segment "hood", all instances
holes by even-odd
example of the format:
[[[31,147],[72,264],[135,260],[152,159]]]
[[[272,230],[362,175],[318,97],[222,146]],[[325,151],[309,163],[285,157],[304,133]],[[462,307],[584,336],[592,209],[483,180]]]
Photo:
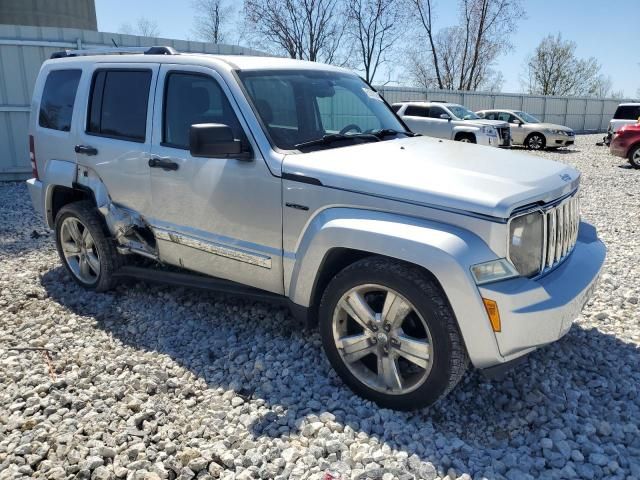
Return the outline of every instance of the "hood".
[[[508,218],[514,209],[537,202],[547,203],[575,190],[579,183],[579,172],[564,164],[521,153],[489,147],[426,137],[411,137],[322,150],[303,154],[291,154],[284,157],[283,173],[303,175],[317,179],[325,186],[433,207],[474,213],[493,217]]]
[[[529,123],[525,125],[529,126],[533,126],[537,129],[549,129],[567,131],[573,131],[572,129],[566,126],[557,124],[548,123],[544,123],[540,122],[542,123]]]

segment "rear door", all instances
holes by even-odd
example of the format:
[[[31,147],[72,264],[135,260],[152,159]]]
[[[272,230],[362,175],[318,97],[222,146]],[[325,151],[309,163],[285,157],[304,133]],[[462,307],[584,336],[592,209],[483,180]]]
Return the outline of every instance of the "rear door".
[[[112,201],[119,206],[133,210],[143,215],[150,214],[150,183],[148,161],[151,147],[153,100],[159,68],[159,64],[147,63],[96,63],[90,71],[91,78],[86,88],[84,100],[87,106],[83,127],[78,135],[76,150],[78,164],[90,167],[97,173],[107,188]]]
[[[428,120],[429,107],[418,105],[408,105],[403,113],[402,118],[408,127],[414,132],[429,136],[434,136],[433,124]]]

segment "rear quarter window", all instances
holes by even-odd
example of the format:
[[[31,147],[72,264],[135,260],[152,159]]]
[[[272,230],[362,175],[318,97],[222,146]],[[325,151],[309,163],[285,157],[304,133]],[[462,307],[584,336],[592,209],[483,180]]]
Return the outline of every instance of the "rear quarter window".
[[[618,107],[614,115],[614,119],[627,120],[636,120],[640,115],[640,105],[624,105]]]
[[[81,74],[81,70],[56,70],[50,72],[47,77],[40,102],[39,119],[39,126],[44,128],[68,132],[70,131],[75,99]]]
[[[409,105],[405,110],[404,115],[407,116],[412,116],[425,117],[429,116],[429,109],[428,107]]]

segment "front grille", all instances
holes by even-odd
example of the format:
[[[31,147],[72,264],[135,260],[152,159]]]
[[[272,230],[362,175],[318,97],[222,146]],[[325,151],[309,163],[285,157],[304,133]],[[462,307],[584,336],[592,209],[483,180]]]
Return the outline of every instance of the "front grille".
[[[577,194],[544,211],[545,221],[545,241],[544,243],[542,273],[554,267],[564,260],[572,251],[577,241],[580,219],[579,200]]]
[[[510,128],[508,127],[498,127],[497,130],[499,137],[501,140],[501,145],[509,145],[510,143]]]

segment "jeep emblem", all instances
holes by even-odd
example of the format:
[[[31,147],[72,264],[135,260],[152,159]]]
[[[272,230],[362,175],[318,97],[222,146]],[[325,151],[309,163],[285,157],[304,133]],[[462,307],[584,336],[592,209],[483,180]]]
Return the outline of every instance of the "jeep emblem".
[[[568,174],[560,174],[560,178],[566,182],[570,182],[572,179],[572,177]]]

